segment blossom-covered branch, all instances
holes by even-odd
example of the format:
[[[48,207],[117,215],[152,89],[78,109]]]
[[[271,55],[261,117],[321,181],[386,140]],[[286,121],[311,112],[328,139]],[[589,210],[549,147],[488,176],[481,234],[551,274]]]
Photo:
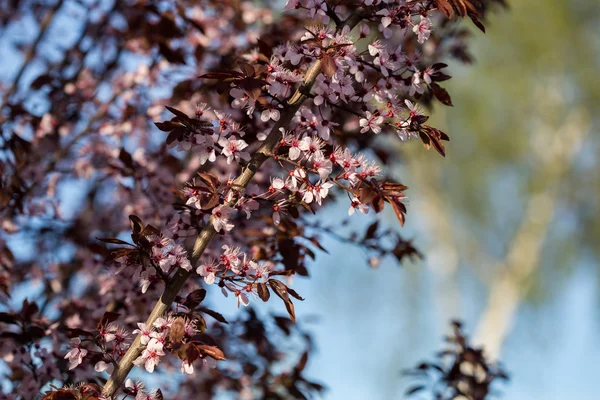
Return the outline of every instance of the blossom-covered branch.
[[[0,241],[0,293],[9,296],[23,281],[42,282],[43,291],[0,317],[0,333],[11,343],[3,348],[3,359],[19,385],[15,399],[31,398],[49,382],[80,382],[75,386],[48,389],[44,399],[90,397],[160,399],[164,388],[146,389],[142,383],[125,379],[135,365],[151,373],[174,366],[190,377],[178,390],[185,394],[204,384],[207,395],[225,391],[265,397],[300,397],[324,389],[302,375],[310,353],[310,339],[296,323],[295,301],[304,299],[292,287],[295,276],[310,276],[310,264],[324,248],[320,237],[327,236],[364,249],[371,267],[388,254],[398,261],[421,256],[410,240],[370,220],[363,234],[346,232],[317,218],[337,198],[353,219],[391,209],[402,226],[407,216],[407,187],[389,176],[388,166],[397,158],[397,146],[420,142],[445,156],[448,134],[428,124],[428,110],[435,103],[452,106],[450,94],[440,85],[451,77],[444,72],[449,56],[467,60],[465,34],[456,25],[458,16],[471,18],[478,27],[489,2],[466,0],[331,1],[313,0],[287,1],[281,16],[273,12],[269,4],[235,0],[226,2],[124,2],[44,6],[28,11],[16,5],[2,22],[18,27],[22,12],[42,20],[40,33],[32,42],[12,84],[1,87],[6,101],[0,110],[3,121],[0,205],[3,217]],[[231,296],[243,312],[232,321],[210,307],[208,294],[218,288],[224,296]],[[248,307],[256,298],[265,302],[278,297],[288,314],[267,316]],[[54,15],[51,21],[77,17],[79,33],[70,38],[56,34],[54,24],[42,15]],[[279,343],[296,334],[300,360],[281,360]],[[47,69],[27,83],[23,72],[30,62]],[[53,47],[55,41],[65,54],[49,57],[40,50]],[[31,255],[13,244],[19,239],[27,240]]]
[[[281,139],[282,135],[280,129],[287,127],[306,97],[305,93],[309,92],[321,70],[321,61],[317,60],[306,73],[303,83],[288,102],[283,114],[274,126],[262,144],[244,168],[241,174],[235,181],[232,188],[226,196],[228,200],[223,207],[232,207],[238,201],[240,192],[245,189],[265,161],[273,155],[273,151]],[[123,382],[131,369],[142,348],[142,335],[140,334],[134,341],[107,382],[102,393],[107,396],[112,396]],[[145,325],[152,325],[157,319],[168,311],[173,301],[183,287],[191,272],[180,268],[168,284],[163,294],[153,309],[147,320]],[[219,218],[213,214],[210,223],[206,224],[194,242],[191,264],[195,265],[202,255],[213,237],[217,233],[215,221]],[[347,21],[349,28],[353,28],[360,20],[362,9],[358,8]]]

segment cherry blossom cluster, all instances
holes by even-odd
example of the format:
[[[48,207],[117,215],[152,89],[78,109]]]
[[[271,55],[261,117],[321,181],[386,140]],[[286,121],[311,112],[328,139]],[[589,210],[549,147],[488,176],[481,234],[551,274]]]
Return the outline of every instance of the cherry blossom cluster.
[[[167,352],[177,353],[182,347],[194,343],[195,338],[200,332],[192,319],[184,318],[170,314],[162,318],[157,319],[150,327],[144,323],[137,323],[138,328],[134,330],[131,334],[140,334],[141,342],[145,347],[140,356],[134,361],[135,365],[144,367],[148,372],[152,372]],[[89,336],[82,341],[80,337],[71,338],[71,348],[64,357],[69,363],[69,369],[71,370],[79,366],[86,358],[95,363],[94,368],[96,372],[112,372],[114,365],[124,353],[129,346],[129,332],[123,328],[111,322],[100,326],[97,335],[93,338]],[[181,367],[182,373],[192,374],[194,370],[193,363],[195,359],[201,358],[204,365],[214,368],[216,366],[215,359],[207,355],[213,354],[207,351],[201,355],[194,357],[187,356],[185,352],[177,354],[182,358]],[[113,341],[114,343],[111,349],[106,346]],[[217,351],[213,356],[220,358]],[[90,346],[83,346],[87,342]],[[81,335],[87,333],[80,331]],[[173,328],[174,323],[178,328]],[[179,330],[178,334],[173,330]]]
[[[381,169],[375,162],[367,160],[363,154],[354,155],[349,148],[326,146],[326,142],[322,138],[315,135],[303,134],[297,134],[305,129],[301,126],[306,124],[310,117],[302,108],[298,116],[298,129],[289,133],[285,133],[278,149],[282,150],[283,156],[276,156],[277,159],[292,164],[291,168],[282,165],[288,176],[283,178],[274,178],[265,197],[271,199],[278,197],[282,198],[276,205],[275,211],[278,211],[295,198],[307,204],[316,203],[320,205],[334,184],[350,193],[362,181],[374,178],[380,174]],[[311,173],[319,178],[315,183],[309,179]],[[349,183],[348,187],[341,185],[342,181]],[[274,216],[275,222],[279,221],[279,216]],[[287,146],[287,154],[284,150]]]
[[[228,164],[242,160],[248,161],[251,155],[245,150],[249,144],[243,140],[244,132],[239,124],[232,119],[231,115],[215,110],[214,112],[216,128],[210,123],[205,121],[195,126],[186,126],[189,130],[170,144],[170,148],[177,146],[177,150],[182,151],[190,151],[199,155],[200,162],[202,165],[208,162],[214,163],[217,159],[217,155],[222,155],[226,160]],[[206,104],[197,105],[196,115],[199,121],[201,117],[212,114]]]
[[[112,372],[115,360],[117,360],[123,355],[130,345],[130,333],[123,327],[112,322],[107,324],[101,324],[95,336],[87,335],[82,342],[79,336],[71,338],[71,348],[64,357],[69,363],[69,371],[82,364],[84,358],[88,357],[95,362],[94,369],[97,373],[105,371]],[[89,346],[83,346],[86,342]]]
[[[154,283],[162,281],[165,277],[170,275],[179,268],[189,271],[192,267],[186,251],[182,245],[156,231],[153,229],[152,234],[145,237],[145,241],[137,243],[138,250],[128,249],[124,249],[114,254],[122,254],[115,258],[114,260],[118,267],[115,273],[119,274],[126,269],[130,269],[134,271],[132,276],[138,278],[140,283],[142,293],[146,293],[149,287]],[[150,263],[148,264],[144,263],[145,256],[141,254],[146,254]],[[113,242],[111,239],[106,241]],[[128,244],[124,242],[118,241],[121,243]]]
[[[256,283],[267,281],[270,273],[275,267],[273,263],[268,261],[262,262],[257,262],[250,259],[246,253],[241,252],[239,247],[231,247],[227,245],[223,245],[224,252],[217,258],[213,258],[200,264],[196,271],[204,280],[205,283],[211,285],[219,278],[219,286],[221,286],[222,293],[227,297],[230,292],[237,298],[238,306],[242,305],[247,306],[249,303],[248,294],[256,292]]]
[[[149,242],[152,247],[151,259],[154,264],[159,266],[159,267],[165,274],[169,274],[173,268],[180,268],[189,271],[192,267],[187,256],[187,252],[182,245],[166,237],[161,237],[157,235],[147,236]]]
[[[378,29],[387,40],[393,35],[393,26],[398,26],[404,34],[410,29],[418,38],[419,43],[423,43],[428,38],[431,31],[431,22],[429,18],[423,14],[431,2],[423,1],[391,0],[363,0],[362,3],[366,10],[373,9],[379,20]],[[327,24],[332,16],[336,15],[334,11],[325,0],[286,0],[285,10],[302,9],[306,11],[306,16],[311,20]]]
[[[138,329],[133,332],[140,334],[141,340],[141,344],[145,346],[141,355],[134,361],[134,365],[143,366],[149,372],[153,372],[156,365],[160,362],[160,358],[166,354],[165,350],[175,354],[182,360],[181,367],[181,372],[187,374],[193,374],[194,370],[193,362],[200,357],[203,365],[212,368],[216,367],[215,359],[224,359],[221,352],[217,349],[211,350],[209,346],[199,344],[201,350],[196,349],[195,353],[189,349],[198,344],[196,337],[200,332],[193,320],[174,316],[170,314],[163,318],[158,318],[150,327],[143,323],[138,323]]]
[[[224,231],[225,232],[230,231],[235,227],[231,221],[235,211],[244,213],[246,219],[250,219],[252,212],[258,210],[259,206],[258,202],[250,197],[241,195],[232,207],[225,204],[221,204],[212,208],[209,212],[204,213],[210,217],[215,230],[218,232]],[[219,198],[215,192],[207,192],[207,188],[196,185],[195,179],[191,184],[186,186],[181,192],[186,199],[186,204],[194,208],[196,214],[202,214],[201,210],[211,209],[210,205],[214,200]],[[234,192],[232,191],[222,196],[228,204],[233,200]],[[179,231],[179,224],[174,224],[175,231]],[[219,187],[214,187],[213,190],[223,189]],[[224,189],[227,189],[229,185],[225,185]]]
[[[432,87],[436,96],[446,103],[450,102],[443,90],[432,84],[436,80],[440,81],[449,78],[438,70],[445,64],[424,65],[422,54],[405,52],[403,46],[376,40],[368,44],[368,52],[358,53],[347,26],[340,32],[324,26],[318,26],[304,34],[299,45],[295,44],[280,47],[275,53],[276,59],[270,65],[286,62],[296,65],[303,59],[313,60],[319,57],[331,60],[326,71],[318,76],[315,85],[313,103],[320,108],[319,123],[312,126],[324,140],[329,140],[330,131],[336,124],[323,116],[323,110],[329,107],[340,107],[339,103],[361,106],[365,111],[358,115],[362,134],[370,131],[376,134],[380,133],[384,125],[394,129],[402,140],[419,137],[420,125],[427,120],[422,111],[408,98],[419,97],[425,93],[426,86]],[[431,35],[431,20],[426,16],[427,2],[412,2],[406,4],[402,2],[385,2],[385,6],[374,14],[380,19],[379,30],[383,32],[384,38],[389,39],[393,32],[393,27],[398,27],[401,35],[408,35],[409,28],[418,36],[417,41],[422,45]],[[287,1],[286,9],[305,8],[313,20],[323,17],[325,24],[333,10],[328,9],[325,1]],[[371,28],[366,24],[360,24],[359,40],[368,37]],[[364,2],[365,7],[376,7],[382,2]],[[379,79],[373,79],[373,74],[379,74]]]
[[[145,388],[145,385],[140,381],[133,381],[132,379],[128,378],[125,383],[125,392],[128,396],[132,396],[136,400],[159,400],[163,398],[162,393],[158,388],[148,392]]]

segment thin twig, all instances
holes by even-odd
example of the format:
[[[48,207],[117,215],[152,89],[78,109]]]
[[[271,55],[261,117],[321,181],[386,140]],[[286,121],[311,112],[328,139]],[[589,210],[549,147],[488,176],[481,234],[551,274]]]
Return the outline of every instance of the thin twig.
[[[326,11],[326,15],[330,17],[335,24],[337,29],[342,29],[344,25],[344,22],[340,20],[339,16],[337,15],[335,11],[330,5],[327,1],[326,3],[325,1],[327,9]]]

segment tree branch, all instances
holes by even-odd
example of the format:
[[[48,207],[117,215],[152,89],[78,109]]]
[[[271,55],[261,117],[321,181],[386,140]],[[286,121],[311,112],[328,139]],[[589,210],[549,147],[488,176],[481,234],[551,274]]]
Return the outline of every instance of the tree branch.
[[[281,139],[282,135],[279,129],[288,127],[292,119],[306,98],[321,70],[321,61],[317,60],[306,72],[303,83],[290,99],[278,122],[274,125],[267,137],[260,147],[255,153],[234,184],[234,188],[246,188],[256,173],[265,161],[271,157],[274,149]],[[141,353],[144,347],[141,343],[141,335],[138,335],[114,370],[103,389],[103,395],[112,397],[123,383],[133,366],[133,362]],[[147,319],[146,324],[150,326],[170,309],[172,303],[183,287],[189,276],[194,272],[193,267],[189,272],[180,268],[166,285],[165,290]],[[212,223],[212,218],[199,234],[195,241],[191,259],[192,267],[196,264],[216,233]],[[358,8],[345,22],[351,29],[355,27],[362,17],[362,8]],[[237,199],[235,195],[239,189],[232,189],[235,193],[231,200],[224,205],[230,206],[234,205]],[[342,27],[338,27],[339,32]]]

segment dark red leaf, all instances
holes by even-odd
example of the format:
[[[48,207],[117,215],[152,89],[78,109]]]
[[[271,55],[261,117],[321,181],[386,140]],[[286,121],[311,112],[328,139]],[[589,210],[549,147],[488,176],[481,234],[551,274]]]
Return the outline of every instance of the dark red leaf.
[[[418,386],[412,387],[408,389],[405,393],[405,395],[410,396],[424,389],[426,387],[422,385],[420,385]]]
[[[291,288],[286,286],[286,288],[289,294],[293,297],[301,301],[302,301],[306,300],[298,294],[295,290]]]
[[[38,326],[30,326],[24,331],[24,335],[27,339],[27,341],[35,341],[45,336],[45,330],[42,328]]]
[[[176,109],[169,106],[165,106],[166,109],[175,115],[183,119],[184,120],[188,120],[189,118],[186,114]]]
[[[228,324],[227,320],[219,313],[215,311],[205,308],[200,308],[200,311],[211,316],[212,317],[216,320],[222,323]]]
[[[377,220],[370,225],[366,231],[364,236],[363,241],[374,238],[377,230],[378,228],[379,221]]]
[[[181,123],[172,121],[165,121],[163,122],[154,122],[155,126],[162,131],[166,132],[170,132],[183,126]]]
[[[402,226],[404,226],[405,220],[405,216],[406,210],[405,206],[397,201],[391,201],[391,203],[397,218]]]
[[[384,198],[378,195],[371,200],[371,205],[373,209],[376,213],[380,213],[384,208]]]
[[[104,326],[105,326],[114,321],[117,320],[120,315],[120,313],[106,311],[103,315],[103,316],[98,324],[98,329],[99,329]]]
[[[185,323],[182,317],[178,317],[173,322],[169,330],[169,340],[173,343],[181,343],[185,335]]]
[[[298,374],[302,372],[306,366],[308,359],[308,353],[306,350],[302,355],[299,361],[294,370]]]
[[[43,75],[38,76],[30,85],[31,88],[35,90],[39,89],[43,86],[52,82],[53,78],[51,75],[47,74],[43,74]]]
[[[294,306],[292,302],[289,298],[288,289],[281,281],[270,279],[268,282],[272,289],[278,297],[280,297],[284,303],[292,321],[295,323],[296,322],[295,315],[295,311]]]
[[[170,132],[166,140],[167,145],[169,145],[175,141],[177,140],[181,140],[186,133],[186,129],[182,127],[183,128],[178,128]]]
[[[477,16],[471,13],[469,13],[469,16],[472,21],[476,27],[477,26],[484,34],[486,32],[485,27],[478,19]]]
[[[257,293],[260,298],[265,302],[267,302],[268,301],[270,297],[270,293],[266,284],[264,283],[257,283]]]
[[[71,338],[82,336],[86,337],[90,337],[94,336],[93,333],[82,329],[76,328],[66,328],[66,332],[68,337]]]
[[[135,215],[130,215],[129,218],[132,229],[133,232],[138,233],[142,232],[144,226],[140,218]]]
[[[337,70],[337,66],[333,57],[327,54],[321,58],[321,68],[322,72],[330,77],[331,77],[335,74]]]
[[[185,346],[185,353],[187,361],[191,364],[192,363],[199,358],[201,354],[199,350],[194,344],[190,343]]]
[[[116,244],[121,244],[133,246],[131,244],[122,240],[115,238],[100,238],[96,237],[96,239],[100,241],[105,243]]]
[[[159,52],[165,59],[171,63],[176,64],[186,64],[184,53],[181,49],[172,49],[168,44],[164,42],[159,42]]]
[[[183,305],[190,309],[193,309],[197,307],[204,299],[206,295],[207,291],[204,289],[197,289],[188,294],[188,295],[185,300],[184,299]]]
[[[224,72],[212,72],[206,73],[198,77],[201,79],[214,79],[221,80],[237,78],[240,79],[244,77],[245,76],[241,73],[237,71],[228,71]]]
[[[274,320],[276,324],[285,334],[289,336],[291,333],[291,327],[293,326],[293,322],[288,318],[282,317],[274,317]]]
[[[436,5],[439,10],[447,17],[445,18],[451,18],[451,17],[453,13],[453,9],[451,5],[448,1],[449,0],[435,0]]]
[[[144,227],[144,229],[140,232],[140,236],[145,236],[145,237],[154,235],[159,236],[160,236],[161,232],[156,228],[151,225],[148,225]]]
[[[8,324],[17,324],[19,320],[13,313],[0,312],[0,322]]]
[[[453,106],[450,95],[449,94],[444,88],[440,87],[437,83],[433,82],[429,85],[435,97],[443,104],[449,106]]]
[[[201,345],[197,345],[198,350],[203,354],[207,356],[209,356],[216,360],[226,360],[224,354],[219,348],[215,346]]]
[[[315,237],[311,237],[306,239],[310,240],[315,246],[316,246],[321,250],[325,252],[325,253],[329,253],[328,252],[320,243]]]
[[[33,316],[39,311],[39,308],[36,302],[30,302],[26,299],[25,299],[22,304],[22,308],[20,314],[23,320],[26,321],[30,321]]]

